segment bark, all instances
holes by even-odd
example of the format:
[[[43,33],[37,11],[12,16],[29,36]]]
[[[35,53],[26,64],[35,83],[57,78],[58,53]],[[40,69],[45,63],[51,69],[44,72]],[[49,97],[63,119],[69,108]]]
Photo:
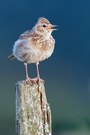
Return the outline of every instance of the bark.
[[[19,135],[51,135],[51,112],[49,104],[48,105],[45,92],[45,88],[43,82],[41,82],[38,84],[28,85],[25,81],[21,81],[16,84],[16,134]]]

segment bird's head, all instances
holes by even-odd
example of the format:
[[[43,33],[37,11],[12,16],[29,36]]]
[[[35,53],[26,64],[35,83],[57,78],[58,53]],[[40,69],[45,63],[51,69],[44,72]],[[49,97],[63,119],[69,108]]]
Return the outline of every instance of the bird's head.
[[[35,27],[34,27],[39,34],[49,36],[47,35],[51,35],[51,33],[55,30],[57,29],[55,29],[56,25],[52,25],[46,18],[42,17],[40,18],[39,18],[37,23],[36,23]]]

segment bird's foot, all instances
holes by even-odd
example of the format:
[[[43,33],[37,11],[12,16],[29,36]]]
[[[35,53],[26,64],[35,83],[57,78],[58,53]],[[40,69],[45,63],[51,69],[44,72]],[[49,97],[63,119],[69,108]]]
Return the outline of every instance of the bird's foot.
[[[30,77],[26,78],[26,83],[31,85],[35,84],[39,84],[41,82],[45,83],[44,82],[44,80],[40,78],[28,78]]]
[[[26,78],[26,83],[32,85],[37,83],[37,79],[35,78],[28,78],[30,77]]]
[[[37,78],[37,83],[40,84],[38,83],[43,82],[44,84],[45,81],[43,79],[39,78]]]

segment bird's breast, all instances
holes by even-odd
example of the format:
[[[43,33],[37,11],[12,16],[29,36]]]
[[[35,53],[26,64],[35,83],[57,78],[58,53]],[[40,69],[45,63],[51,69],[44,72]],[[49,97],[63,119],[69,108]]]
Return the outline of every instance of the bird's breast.
[[[36,42],[32,44],[32,46],[33,56],[37,58],[38,60],[36,61],[41,61],[47,59],[49,57],[50,57],[54,50],[54,46],[55,42],[53,38],[51,38],[47,40],[41,39],[43,40],[36,40]]]

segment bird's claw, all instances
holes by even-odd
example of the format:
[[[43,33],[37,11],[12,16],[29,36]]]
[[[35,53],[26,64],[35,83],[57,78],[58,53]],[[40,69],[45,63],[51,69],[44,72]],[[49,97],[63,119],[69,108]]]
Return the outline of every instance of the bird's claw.
[[[36,84],[40,84],[38,83],[43,82],[44,84],[44,80],[40,78],[31,78],[33,79],[30,78],[26,78],[26,83],[31,85]]]
[[[43,79],[39,78],[37,78],[37,83],[43,82],[44,84],[45,81]]]
[[[36,79],[34,78],[30,79],[32,78],[27,78],[26,81],[26,83],[32,85],[36,83]]]

